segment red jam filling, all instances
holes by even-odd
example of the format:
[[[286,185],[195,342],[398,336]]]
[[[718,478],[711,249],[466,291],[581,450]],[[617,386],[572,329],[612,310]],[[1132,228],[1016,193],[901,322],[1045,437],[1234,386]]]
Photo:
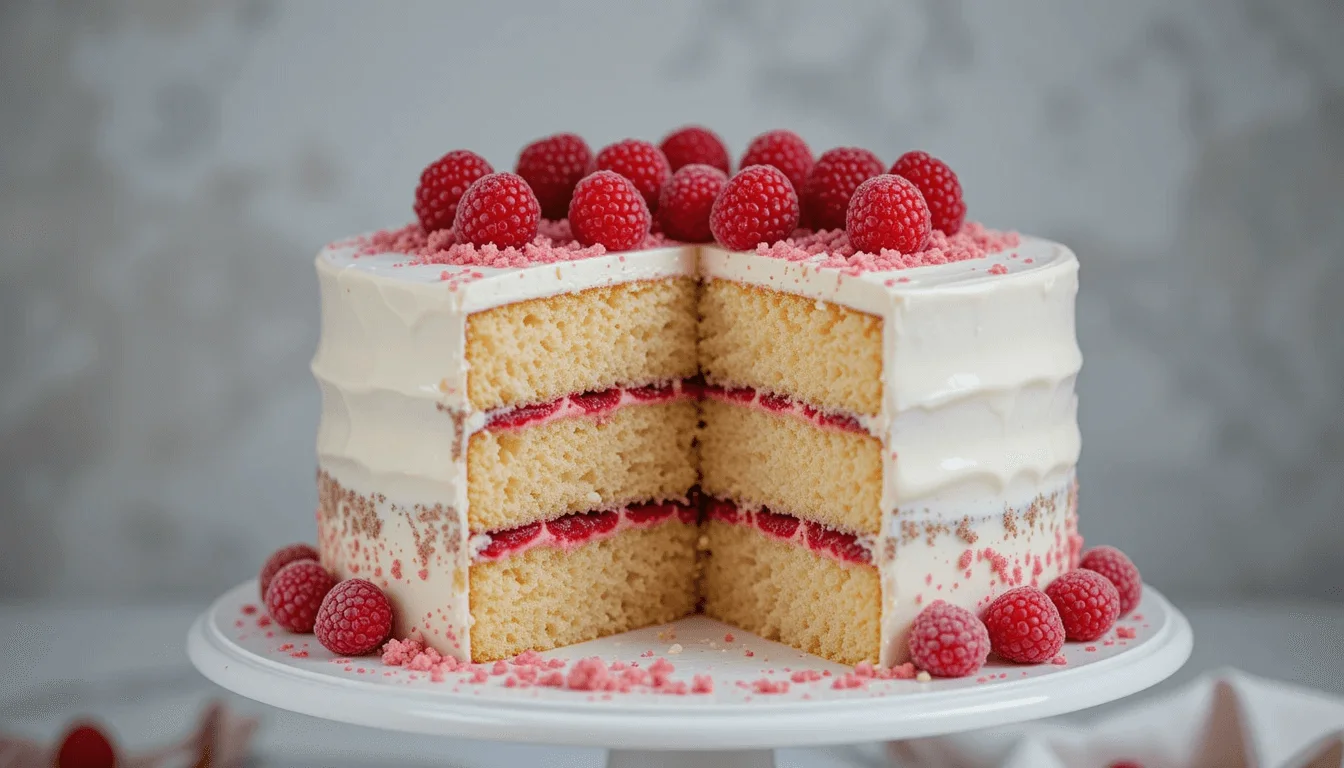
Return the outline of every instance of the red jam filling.
[[[810,422],[820,427],[867,434],[867,431],[855,417],[845,414],[822,411],[812,406],[784,396],[759,391],[752,388],[727,388],[716,385],[705,385],[703,389],[703,397],[716,399],[726,402],[756,407],[769,412],[790,415]]]
[[[856,536],[818,523],[775,512],[763,507],[755,510],[742,509],[730,501],[709,497],[706,501],[706,515],[708,519],[734,524],[752,526],[770,536],[806,546],[818,554],[835,558],[844,562],[869,565],[873,562],[871,549]]]
[[[549,521],[532,523],[514,528],[472,536],[479,548],[473,558],[475,562],[500,560],[536,547],[547,546],[563,548],[573,548],[594,540],[604,538],[629,528],[647,528],[669,521],[674,518],[685,524],[695,524],[699,518],[699,504],[694,495],[689,503],[672,501],[637,504],[617,510],[605,510],[570,514]]]
[[[631,388],[619,387],[597,392],[589,392],[570,395],[545,403],[501,409],[487,413],[485,428],[492,431],[519,429],[536,425],[558,419],[577,416],[604,416],[624,405],[635,403],[667,402],[684,398],[699,398],[699,384],[691,380]]]

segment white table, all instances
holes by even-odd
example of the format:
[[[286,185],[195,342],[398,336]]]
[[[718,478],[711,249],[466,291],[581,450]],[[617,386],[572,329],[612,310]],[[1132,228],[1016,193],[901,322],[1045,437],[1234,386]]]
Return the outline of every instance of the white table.
[[[182,643],[187,629],[204,605],[190,604],[126,607],[70,606],[0,603],[0,727],[38,738],[51,738],[75,715],[91,715],[109,724],[123,742],[135,747],[171,741],[188,730],[207,698],[223,697],[236,709],[257,715],[264,722],[255,748],[257,768],[322,765],[338,768],[384,764],[404,767],[458,765],[462,768],[545,765],[591,768],[602,765],[602,750],[523,747],[462,740],[446,751],[442,740],[351,727],[278,711],[222,692],[196,673],[187,661]],[[1194,626],[1195,654],[1180,673],[1140,699],[1190,680],[1201,672],[1227,666],[1344,695],[1344,605],[1279,601],[1223,604],[1175,600]],[[876,744],[849,747],[780,751],[780,765],[801,768],[869,768],[885,764]]]

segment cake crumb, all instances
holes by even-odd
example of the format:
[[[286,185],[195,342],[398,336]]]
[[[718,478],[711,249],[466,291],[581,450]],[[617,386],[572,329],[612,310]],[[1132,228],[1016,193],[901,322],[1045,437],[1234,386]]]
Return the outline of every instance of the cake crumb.
[[[920,670],[915,677],[916,681],[922,683],[926,683],[930,682],[932,678],[929,672],[922,670]]]
[[[667,653],[673,655],[682,653],[684,649],[680,643],[674,643],[668,648]]]

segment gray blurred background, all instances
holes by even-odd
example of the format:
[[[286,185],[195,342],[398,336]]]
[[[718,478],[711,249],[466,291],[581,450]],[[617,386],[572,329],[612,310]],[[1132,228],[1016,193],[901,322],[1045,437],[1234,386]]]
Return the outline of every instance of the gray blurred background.
[[[420,168],[451,148],[473,148],[504,170],[527,140],[562,129],[581,132],[595,148],[628,135],[656,140],[681,122],[703,122],[723,134],[736,157],[754,134],[777,126],[797,129],[816,149],[862,144],[889,161],[908,148],[927,148],[960,172],[973,219],[1066,241],[1084,262],[1078,321],[1083,351],[1083,533],[1128,550],[1151,582],[1180,597],[1283,596],[1344,600],[1344,229],[1344,2],[1314,1],[782,3],[754,0],[495,4],[494,9],[437,4],[8,0],[0,12],[0,598],[205,600],[248,576],[277,544],[311,538],[318,392],[307,371],[319,320],[311,257],[325,240],[406,221]]]

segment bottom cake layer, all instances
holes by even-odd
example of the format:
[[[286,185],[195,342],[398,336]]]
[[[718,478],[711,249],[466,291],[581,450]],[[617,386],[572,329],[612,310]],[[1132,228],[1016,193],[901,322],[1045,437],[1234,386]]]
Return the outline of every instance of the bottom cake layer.
[[[709,554],[705,562],[702,585],[705,614],[754,633],[838,662],[854,665],[862,661],[879,662],[881,626],[881,591],[878,570],[870,565],[848,562],[818,554],[809,548],[772,537],[755,528],[711,519],[706,527]]]
[[[673,519],[652,528],[635,528],[570,549],[538,546],[502,560],[476,563],[470,567],[471,655],[475,662],[503,659],[529,649],[541,651],[669,621],[693,613],[696,608],[696,545],[700,532],[699,526]]]

